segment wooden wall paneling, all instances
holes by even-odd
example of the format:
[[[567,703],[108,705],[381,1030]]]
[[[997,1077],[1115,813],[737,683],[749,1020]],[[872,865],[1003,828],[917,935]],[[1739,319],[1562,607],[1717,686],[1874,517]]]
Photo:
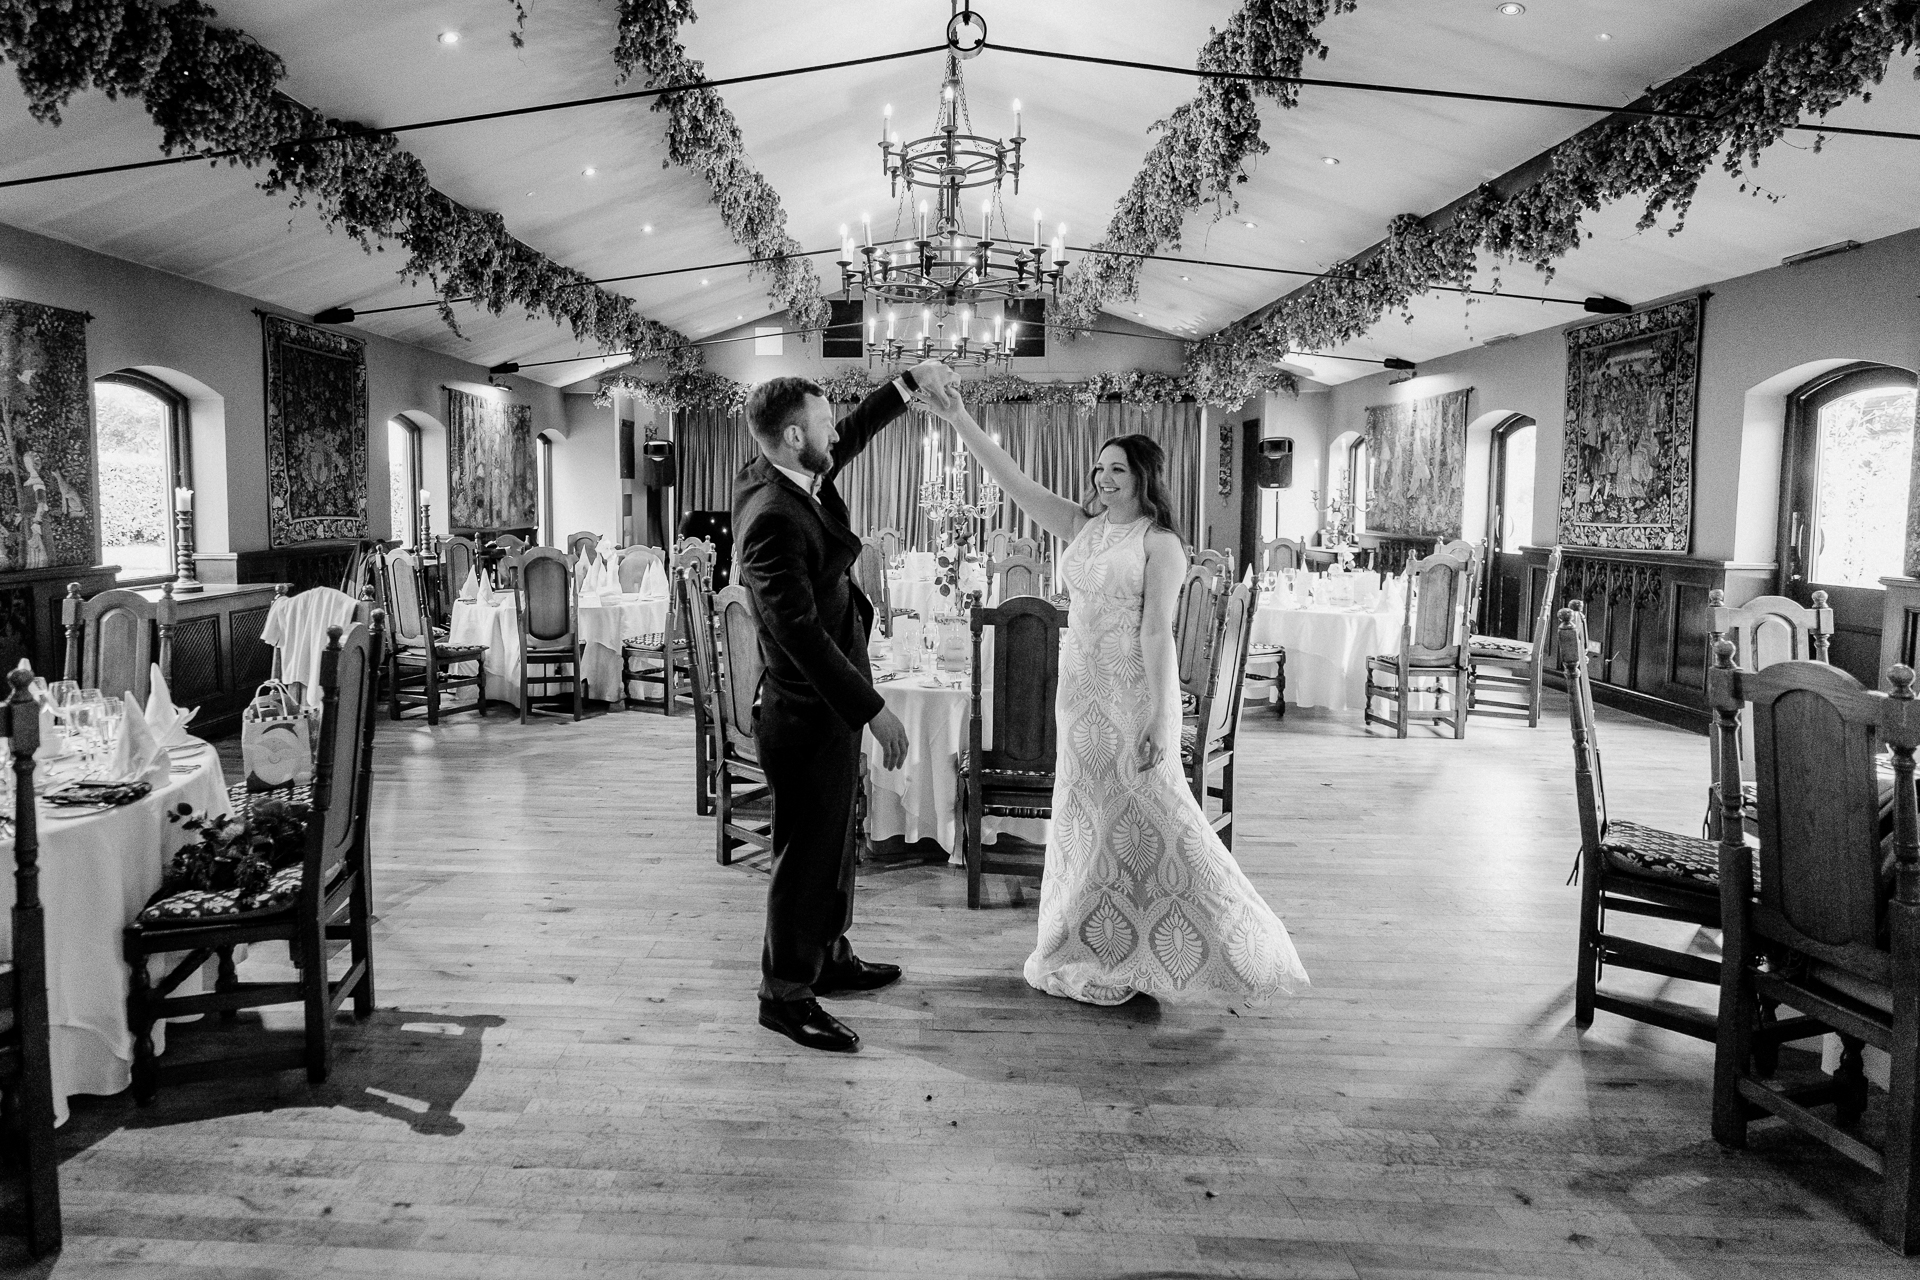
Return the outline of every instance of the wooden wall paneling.
[[[1878,659],[1878,676],[1871,683],[1882,689],[1889,688],[1884,674],[1896,663],[1914,667],[1920,640],[1920,579],[1905,577],[1881,578],[1885,591],[1881,628],[1881,641]]]
[[[200,708],[191,730],[203,738],[221,737],[237,729],[242,711],[260,682],[272,673],[272,648],[259,639],[275,593],[273,584],[209,584],[204,591],[176,597],[177,621],[174,634],[172,688],[176,703]],[[151,587],[140,594],[157,599],[161,589]]]
[[[60,679],[64,671],[65,641],[61,602],[70,583],[79,583],[82,596],[90,596],[115,585],[115,570],[111,567],[64,566],[0,574],[0,660],[8,670],[26,657],[35,672],[49,679]]]

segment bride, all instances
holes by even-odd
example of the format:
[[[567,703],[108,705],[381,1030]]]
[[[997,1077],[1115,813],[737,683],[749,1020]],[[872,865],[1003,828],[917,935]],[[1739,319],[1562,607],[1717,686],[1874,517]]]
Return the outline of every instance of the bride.
[[[932,411],[954,425],[964,443],[1009,496],[1048,533],[1070,544],[1059,559],[1058,577],[1072,597],[1057,694],[1058,743],[1051,836],[1046,847],[1036,948],[1025,964],[1025,980],[1039,990],[1093,1004],[1114,1006],[1143,993],[1162,1000],[1229,1004],[1262,1000],[1309,981],[1283,924],[1257,893],[1214,833],[1182,774],[1173,619],[1187,558],[1163,490],[1161,447],[1145,435],[1118,436],[1102,444],[1092,474],[1093,491],[1082,506],[1050,492],[1027,475],[977,426],[953,385],[926,392]]]

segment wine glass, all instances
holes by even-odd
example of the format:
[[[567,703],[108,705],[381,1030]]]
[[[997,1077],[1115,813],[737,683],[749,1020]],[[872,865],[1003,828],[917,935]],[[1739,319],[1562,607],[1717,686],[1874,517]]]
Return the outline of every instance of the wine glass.
[[[937,659],[940,636],[937,621],[927,621],[922,624],[920,635],[923,653],[923,667],[925,675],[933,682],[938,682],[938,668]]]
[[[71,680],[58,680],[50,683],[48,687],[50,704],[57,716],[62,714],[67,706],[79,692],[78,682]]]
[[[82,776],[90,776],[97,743],[98,721],[104,709],[103,704],[76,699],[68,703],[65,712],[66,725],[70,741],[75,745],[82,762]]]

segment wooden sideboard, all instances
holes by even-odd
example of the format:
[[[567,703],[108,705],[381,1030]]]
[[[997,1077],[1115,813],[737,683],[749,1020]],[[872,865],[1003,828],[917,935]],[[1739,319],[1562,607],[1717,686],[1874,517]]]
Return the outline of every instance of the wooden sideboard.
[[[1711,662],[1709,592],[1721,589],[1735,606],[1770,590],[1774,575],[1772,564],[1742,564],[1668,554],[1566,549],[1554,606],[1555,612],[1573,598],[1584,602],[1591,646],[1589,663],[1596,701],[1704,733],[1711,723],[1706,701],[1706,674]],[[1508,601],[1501,610],[1527,632],[1545,578],[1548,549],[1530,547],[1522,549],[1522,584],[1501,584]],[[1556,685],[1560,682],[1550,666],[1548,675]]]
[[[349,561],[358,544],[355,540],[331,540],[234,553],[195,554],[196,572],[202,582],[209,584],[260,584],[287,583],[291,594],[319,585],[338,588],[345,576]]]
[[[237,730],[243,710],[259,684],[272,674],[273,648],[260,639],[276,591],[273,584],[205,586],[204,591],[175,596],[176,620],[172,638],[171,692],[177,705],[199,707],[191,731],[204,738],[217,738]],[[163,592],[158,587],[141,589],[138,594],[156,602]]]

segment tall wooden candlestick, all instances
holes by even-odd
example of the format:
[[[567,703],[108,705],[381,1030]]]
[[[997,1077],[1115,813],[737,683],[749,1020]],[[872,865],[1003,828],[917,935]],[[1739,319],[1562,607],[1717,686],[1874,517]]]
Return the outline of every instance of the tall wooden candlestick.
[[[176,558],[176,577],[172,585],[175,595],[200,592],[205,589],[195,576],[193,564],[194,540],[193,514],[190,508],[178,505],[175,512],[176,524],[175,554]]]

